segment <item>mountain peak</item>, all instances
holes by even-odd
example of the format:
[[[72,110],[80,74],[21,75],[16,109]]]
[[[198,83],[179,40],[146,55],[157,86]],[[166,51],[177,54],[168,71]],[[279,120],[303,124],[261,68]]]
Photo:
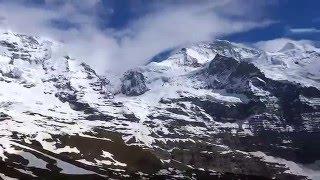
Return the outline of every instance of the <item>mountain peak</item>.
[[[288,42],[278,51],[280,52],[284,52],[294,50],[301,50],[304,48],[299,45],[293,42]]]

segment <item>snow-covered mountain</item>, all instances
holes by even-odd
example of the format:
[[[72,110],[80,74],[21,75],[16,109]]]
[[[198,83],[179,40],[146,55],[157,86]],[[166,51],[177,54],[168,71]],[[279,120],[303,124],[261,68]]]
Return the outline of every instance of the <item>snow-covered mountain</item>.
[[[195,44],[176,49],[165,59],[130,70],[121,76],[97,74],[90,66],[68,55],[62,43],[51,40],[8,32],[1,32],[0,38],[0,177],[5,178],[31,179],[36,178],[91,178],[100,179],[113,178],[117,179],[166,178],[182,179],[187,178],[233,178],[248,179],[267,178],[290,179],[315,179],[320,177],[320,170],[318,162],[320,155],[320,50],[309,45],[289,43],[278,52],[270,53],[222,40]]]

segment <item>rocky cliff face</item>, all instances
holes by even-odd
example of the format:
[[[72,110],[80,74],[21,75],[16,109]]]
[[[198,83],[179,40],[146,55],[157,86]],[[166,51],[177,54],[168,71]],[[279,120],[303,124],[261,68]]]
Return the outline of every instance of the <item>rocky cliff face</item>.
[[[5,32],[0,35],[0,177],[27,179],[40,178],[69,179],[73,178],[116,179],[167,178],[182,179],[186,178],[233,179],[299,179],[318,178],[320,174],[317,162],[320,157],[319,129],[320,125],[320,71],[314,67],[319,61],[320,49],[302,45],[288,45],[278,52],[272,53],[245,47],[226,41],[217,40],[213,42],[196,44],[178,49],[162,61],[150,63],[137,69],[126,72],[122,78],[116,80],[98,74],[88,65],[70,57],[63,49],[63,44],[39,38]],[[111,82],[120,81],[119,85]]]
[[[137,96],[145,93],[148,89],[145,83],[145,78],[143,74],[137,71],[132,70],[125,73],[121,80],[122,83],[121,88],[121,92],[126,95],[129,96]]]

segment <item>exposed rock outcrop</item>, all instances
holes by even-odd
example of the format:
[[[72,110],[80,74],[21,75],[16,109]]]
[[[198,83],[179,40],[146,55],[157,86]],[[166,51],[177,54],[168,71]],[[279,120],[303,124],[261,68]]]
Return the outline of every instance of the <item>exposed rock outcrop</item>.
[[[129,70],[131,71],[126,72],[122,78],[121,81],[122,81],[121,90],[122,93],[128,96],[137,96],[145,93],[148,89],[146,85],[145,78],[143,74],[139,72],[134,70]]]

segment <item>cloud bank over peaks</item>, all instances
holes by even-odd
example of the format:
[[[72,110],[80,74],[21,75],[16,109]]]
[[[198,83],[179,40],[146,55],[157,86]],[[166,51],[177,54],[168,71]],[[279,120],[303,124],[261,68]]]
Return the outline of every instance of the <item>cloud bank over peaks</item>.
[[[4,29],[9,29],[16,32],[39,36],[43,36],[65,42],[66,47],[66,51],[70,52],[70,56],[72,56],[91,65],[101,73],[107,70],[121,72],[133,67],[145,64],[156,54],[173,47],[192,42],[207,41],[224,36],[270,25],[274,22],[264,17],[265,9],[270,5],[263,2],[238,0],[204,1],[199,2],[189,1],[154,1],[142,7],[140,2],[139,7],[132,5],[132,9],[150,8],[137,18],[130,19],[129,23],[125,24],[123,28],[119,29],[107,25],[109,20],[108,13],[103,17],[99,16],[100,11],[112,13],[114,10],[112,6],[104,5],[101,0],[44,0],[39,4],[33,3],[29,0],[20,0],[16,1],[2,0],[0,3],[0,26]],[[101,24],[106,25],[102,28]]]

